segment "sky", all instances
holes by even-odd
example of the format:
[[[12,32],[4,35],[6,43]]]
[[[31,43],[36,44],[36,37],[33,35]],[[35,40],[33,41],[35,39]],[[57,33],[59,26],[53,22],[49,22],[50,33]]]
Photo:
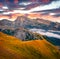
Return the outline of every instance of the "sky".
[[[60,24],[60,0],[0,0],[0,20],[5,19],[7,19],[13,21],[19,16],[25,16],[32,19],[38,18],[51,21],[55,22],[59,22]]]

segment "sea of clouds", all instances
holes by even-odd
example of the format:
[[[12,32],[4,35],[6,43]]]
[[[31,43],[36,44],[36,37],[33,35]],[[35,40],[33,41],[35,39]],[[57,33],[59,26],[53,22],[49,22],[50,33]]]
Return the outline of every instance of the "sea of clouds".
[[[35,33],[37,33],[48,36],[49,37],[59,38],[60,40],[60,31],[55,31],[51,30],[47,31],[46,30],[33,28],[34,29],[31,29],[29,30]]]

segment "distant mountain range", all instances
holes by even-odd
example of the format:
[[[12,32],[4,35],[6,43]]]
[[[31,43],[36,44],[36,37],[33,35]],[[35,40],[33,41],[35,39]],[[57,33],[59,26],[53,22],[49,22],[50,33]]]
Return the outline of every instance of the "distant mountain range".
[[[11,36],[4,34],[0,32],[0,59],[60,59],[60,51],[53,45],[47,41],[46,41],[44,37],[40,35],[39,36],[37,35],[36,37],[41,37],[44,39],[40,40],[42,39],[28,41],[21,41],[21,40]]]
[[[30,19],[24,16],[18,16],[16,20],[14,21],[10,21],[5,19],[1,20],[0,21],[0,29],[16,29],[21,27],[24,28],[28,29],[35,28],[43,29],[48,30],[56,30],[60,31],[60,23],[57,23],[46,20],[40,19]]]

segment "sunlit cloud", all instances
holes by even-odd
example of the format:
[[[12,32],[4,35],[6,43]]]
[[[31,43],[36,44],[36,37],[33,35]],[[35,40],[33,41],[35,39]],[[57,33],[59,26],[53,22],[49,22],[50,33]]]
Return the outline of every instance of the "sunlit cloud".
[[[49,13],[49,15],[56,15],[56,13]]]
[[[26,6],[31,4],[33,2],[21,2],[23,3],[19,3],[19,5],[23,5]]]
[[[9,12],[3,12],[2,15],[9,15],[11,13]]]
[[[60,1],[55,1],[57,2],[54,1],[50,3],[51,4],[39,6],[34,8],[30,10],[31,12],[35,11],[39,11],[46,10],[55,9],[60,8]]]
[[[54,16],[55,15],[59,15],[60,13],[50,13],[48,14]]]
[[[6,6],[1,7],[4,9],[8,9],[8,7]]]
[[[30,12],[27,10],[23,11],[25,10],[14,10],[13,14],[14,13],[22,13],[25,14]]]

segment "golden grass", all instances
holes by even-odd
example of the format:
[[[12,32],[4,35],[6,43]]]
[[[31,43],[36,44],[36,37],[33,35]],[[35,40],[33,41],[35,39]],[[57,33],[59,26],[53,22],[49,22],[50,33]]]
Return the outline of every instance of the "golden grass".
[[[42,40],[36,40],[26,41],[22,41],[14,37],[10,36],[7,35],[0,32],[0,59],[60,59],[60,54],[58,50],[59,49],[54,48],[56,47],[54,46],[50,43],[44,39]]]

